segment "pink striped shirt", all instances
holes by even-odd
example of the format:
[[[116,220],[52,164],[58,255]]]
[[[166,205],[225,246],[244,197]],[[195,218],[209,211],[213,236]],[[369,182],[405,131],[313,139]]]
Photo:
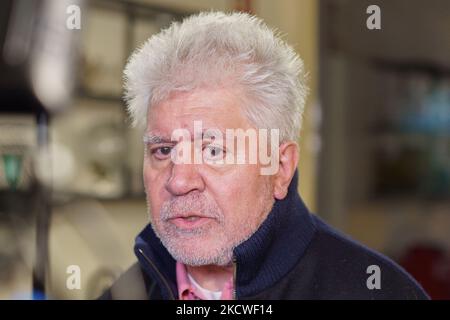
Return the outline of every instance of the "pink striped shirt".
[[[176,264],[176,273],[178,290],[179,300],[206,300],[205,298],[191,283],[188,276],[186,266],[178,261]],[[226,282],[222,291],[220,300],[233,300],[233,280],[231,277],[230,280]]]

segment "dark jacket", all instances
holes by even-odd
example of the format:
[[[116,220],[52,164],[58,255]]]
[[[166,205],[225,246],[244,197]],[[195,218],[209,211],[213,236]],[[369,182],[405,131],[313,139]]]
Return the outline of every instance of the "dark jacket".
[[[400,267],[388,258],[358,243],[339,233],[316,216],[310,214],[297,193],[297,173],[291,184],[286,198],[275,203],[267,218],[252,236],[234,249],[234,261],[236,266],[235,283],[235,299],[428,299],[427,295],[418,283]],[[177,299],[175,261],[157,238],[149,224],[139,235],[136,240],[135,251],[138,261],[116,281],[114,285],[102,295],[101,299]],[[367,268],[374,265],[380,268],[380,288],[369,289],[367,283],[373,272]]]

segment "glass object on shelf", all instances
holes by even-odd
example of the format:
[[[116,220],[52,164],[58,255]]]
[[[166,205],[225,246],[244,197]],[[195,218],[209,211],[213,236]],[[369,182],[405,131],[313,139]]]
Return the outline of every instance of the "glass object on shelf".
[[[408,88],[408,95],[406,103],[404,107],[405,112],[400,122],[400,127],[403,131],[420,132],[432,134],[441,133],[450,134],[450,82],[445,80],[435,79],[430,79],[426,82],[421,84],[413,81],[410,82]]]
[[[421,195],[428,198],[445,198],[450,197],[450,79],[443,77],[434,77],[424,73],[413,72],[409,73],[388,73],[386,104],[379,118],[383,120],[378,135],[379,142],[376,147],[375,170],[375,190],[378,195],[405,195],[410,194]]]

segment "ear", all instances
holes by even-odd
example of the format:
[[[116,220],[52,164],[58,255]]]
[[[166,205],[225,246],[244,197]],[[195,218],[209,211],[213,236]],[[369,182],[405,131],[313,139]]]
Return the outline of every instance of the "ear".
[[[298,144],[292,141],[288,141],[281,144],[279,148],[279,168],[278,172],[274,176],[273,180],[274,192],[274,197],[279,200],[281,200],[285,198],[288,192],[288,188],[293,177],[298,164],[299,156],[299,151]]]

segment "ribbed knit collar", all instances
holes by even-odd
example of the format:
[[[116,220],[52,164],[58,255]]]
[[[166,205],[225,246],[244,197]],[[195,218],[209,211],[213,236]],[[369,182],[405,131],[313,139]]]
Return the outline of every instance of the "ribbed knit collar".
[[[236,292],[237,298],[250,297],[274,285],[294,267],[303,255],[315,232],[315,228],[308,210],[300,198],[297,191],[298,179],[297,171],[289,187],[287,196],[282,200],[276,200],[272,209],[266,219],[252,236],[234,249],[237,268],[236,273]],[[151,226],[147,225],[143,231],[136,238],[135,252],[141,265],[151,278],[157,281],[164,298],[170,298],[177,297],[175,261],[162,244],[155,234]]]

